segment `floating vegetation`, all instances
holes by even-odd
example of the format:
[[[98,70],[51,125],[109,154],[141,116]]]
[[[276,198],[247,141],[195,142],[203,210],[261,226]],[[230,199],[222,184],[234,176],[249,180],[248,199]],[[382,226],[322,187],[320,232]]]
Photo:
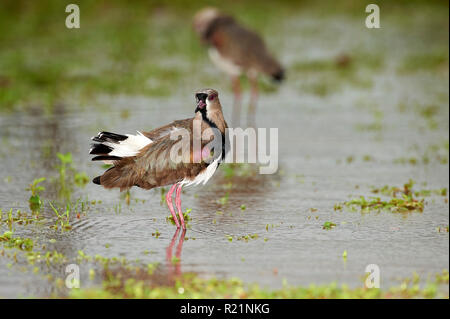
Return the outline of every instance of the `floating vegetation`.
[[[386,185],[380,188],[372,187],[371,193],[392,197],[388,200],[384,200],[379,197],[371,197],[367,198],[363,196],[341,203],[334,204],[334,210],[337,211],[341,210],[345,207],[353,211],[358,210],[359,209],[362,213],[377,210],[387,210],[393,212],[397,212],[401,213],[417,211],[418,212],[423,212],[424,206],[424,197],[434,195],[447,196],[447,189],[445,188],[434,190],[428,190],[424,189],[417,191],[412,190],[415,182],[411,179],[401,187],[393,187]]]
[[[447,188],[436,189],[432,190],[423,189],[419,191],[413,191],[412,189],[415,183],[416,182],[411,179],[401,187],[391,187],[387,185],[383,186],[384,187],[378,188],[372,187],[371,192],[377,194],[383,194],[383,195],[395,197],[399,195],[409,195],[413,194],[417,197],[425,197],[433,195],[447,196]]]
[[[358,209],[362,212],[368,212],[374,210],[388,210],[392,212],[401,212],[399,213],[416,211],[423,212],[424,204],[424,199],[420,200],[416,199],[411,195],[403,195],[402,198],[393,198],[387,201],[384,201],[377,197],[373,197],[367,199],[363,196],[343,203],[344,205],[352,210]]]
[[[418,164],[420,160],[418,158],[414,157],[408,157],[410,158],[405,157],[401,157],[393,160],[393,163],[396,164],[407,164],[416,165]],[[429,161],[424,160],[423,163],[427,163]]]
[[[44,253],[45,252],[38,251],[34,252],[34,251],[27,252],[27,253],[26,257],[29,264],[33,265],[37,263],[46,262],[44,263],[48,265],[53,264],[60,264],[64,262],[67,262],[67,257],[63,254],[54,250],[52,251],[48,251]]]
[[[437,273],[435,276],[435,282],[439,284],[449,284],[449,271],[445,269],[440,273]],[[448,232],[448,229],[447,230]]]
[[[0,235],[0,242],[3,243],[3,247],[8,248],[17,248],[21,250],[25,250],[28,251],[33,249],[34,244],[33,240],[29,238],[13,237],[13,232],[11,231],[7,231]]]
[[[161,234],[157,229],[156,231],[152,233],[152,237],[159,238],[159,237]]]
[[[438,163],[446,166],[449,162],[448,156],[449,150],[449,140],[445,140],[439,143],[430,144],[420,151],[420,145],[413,145],[411,148],[418,152],[417,156],[401,157],[394,159],[392,163],[399,164],[406,164],[415,165],[422,164],[427,165],[431,163]]]
[[[328,221],[327,221],[323,224],[322,228],[326,230],[330,230],[334,228],[335,226],[336,228],[336,224],[332,222]]]
[[[229,192],[225,192],[227,193],[222,197],[217,200],[217,203],[223,206],[227,204],[229,197]]]
[[[239,241],[243,241],[248,242],[250,240],[256,239],[260,236],[259,235],[255,233],[256,234],[251,234],[239,236],[235,236],[229,235],[226,236],[228,240],[228,241],[232,242],[234,238],[235,239]]]
[[[434,281],[429,281],[421,288],[417,275],[402,280],[398,285],[385,289],[370,289],[361,287],[351,288],[345,285],[340,286],[336,283],[321,286],[311,285],[307,287],[299,286],[291,286],[284,282],[281,289],[273,290],[262,288],[256,284],[245,285],[239,278],[223,279],[214,278],[204,279],[192,273],[186,273],[177,278],[174,284],[169,283],[161,285],[155,284],[153,277],[155,268],[152,264],[148,271],[135,267],[133,272],[122,271],[118,272],[108,271],[101,288],[71,289],[69,298],[149,298],[153,299],[178,298],[193,299],[191,298],[271,299],[277,298],[290,299],[383,299],[410,298],[448,298],[448,293],[438,290],[439,286],[448,282],[448,271],[437,274]],[[275,268],[274,275],[278,272]]]
[[[42,220],[43,218],[38,215],[34,215],[33,213],[26,213],[19,210],[17,210],[14,214],[12,209],[10,209],[8,213],[3,213],[1,209],[0,210],[0,224],[7,224],[10,230],[12,229],[14,224],[23,225],[28,225]]]

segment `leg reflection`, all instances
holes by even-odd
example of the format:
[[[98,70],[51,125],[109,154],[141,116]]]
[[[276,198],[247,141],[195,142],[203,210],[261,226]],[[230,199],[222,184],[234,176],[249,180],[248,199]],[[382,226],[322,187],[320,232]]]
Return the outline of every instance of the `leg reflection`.
[[[167,266],[168,270],[169,280],[182,274],[181,269],[181,260],[182,246],[184,241],[186,230],[184,229],[181,230],[181,235],[179,239],[177,247],[176,246],[175,256],[172,256],[172,252],[179,234],[181,228],[177,228],[166,251],[166,258]]]

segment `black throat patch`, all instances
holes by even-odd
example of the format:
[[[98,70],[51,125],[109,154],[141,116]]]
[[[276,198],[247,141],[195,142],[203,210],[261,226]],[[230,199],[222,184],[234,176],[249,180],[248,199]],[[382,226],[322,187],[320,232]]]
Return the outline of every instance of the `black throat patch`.
[[[201,109],[197,107],[196,109],[196,113],[199,110],[202,116],[202,120],[206,122],[210,127],[218,130],[221,134],[222,144],[221,158],[222,162],[224,160],[226,155],[225,134],[221,132],[220,131],[215,123],[208,118],[206,114],[206,107],[202,109]],[[220,162],[217,164],[220,165]]]

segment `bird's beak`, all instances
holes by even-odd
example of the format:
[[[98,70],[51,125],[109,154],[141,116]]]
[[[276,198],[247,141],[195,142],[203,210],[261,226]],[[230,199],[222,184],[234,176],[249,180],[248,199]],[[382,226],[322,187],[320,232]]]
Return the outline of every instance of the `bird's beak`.
[[[207,94],[201,93],[200,93],[196,95],[197,104],[197,108],[199,109],[203,109],[205,108],[207,104],[206,103]]]
[[[205,101],[201,100],[198,100],[197,103],[197,107],[200,109],[204,109],[202,108],[206,107],[206,105]]]

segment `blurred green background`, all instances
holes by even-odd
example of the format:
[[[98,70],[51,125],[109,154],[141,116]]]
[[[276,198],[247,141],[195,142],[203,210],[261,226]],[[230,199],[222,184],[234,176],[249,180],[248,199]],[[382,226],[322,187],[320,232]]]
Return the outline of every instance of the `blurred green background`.
[[[206,83],[210,85],[220,80],[215,72],[208,72],[208,68],[213,68],[191,27],[192,17],[195,11],[205,6],[215,6],[235,15],[238,20],[261,33],[279,39],[271,42],[269,46],[278,57],[286,50],[285,42],[302,40],[302,34],[298,34],[298,38],[282,39],[277,36],[285,19],[303,13],[324,17],[344,16],[363,21],[366,15],[364,8],[370,2],[362,1],[216,1],[186,1],[176,0],[166,1],[156,0],[134,1],[115,0],[105,1],[83,0],[73,2],[79,5],[81,13],[81,29],[66,29],[65,24],[66,15],[65,6],[74,1],[44,0],[37,1],[15,0],[1,0],[0,8],[0,111],[32,106],[51,111],[57,104],[66,102],[76,96],[81,103],[96,94],[135,94],[151,96],[167,96],[187,83],[201,87]],[[394,19],[407,30],[409,24],[414,23],[417,12],[430,18],[423,26],[423,38],[438,45],[437,51],[430,47],[430,55],[411,57],[405,63],[405,69],[429,68],[444,64],[448,66],[448,1],[377,1],[382,7],[382,24],[389,19]],[[334,72],[333,66],[328,63],[304,63],[301,56],[296,61],[286,62],[288,74],[292,77],[297,73]],[[335,81],[328,83],[320,83],[306,88],[318,94],[326,94]],[[372,55],[363,63],[373,69],[383,63],[383,57]],[[345,79],[356,80],[349,75],[338,70]],[[315,32],[321,25],[311,26],[311,32]],[[360,77],[355,82],[365,83]]]

